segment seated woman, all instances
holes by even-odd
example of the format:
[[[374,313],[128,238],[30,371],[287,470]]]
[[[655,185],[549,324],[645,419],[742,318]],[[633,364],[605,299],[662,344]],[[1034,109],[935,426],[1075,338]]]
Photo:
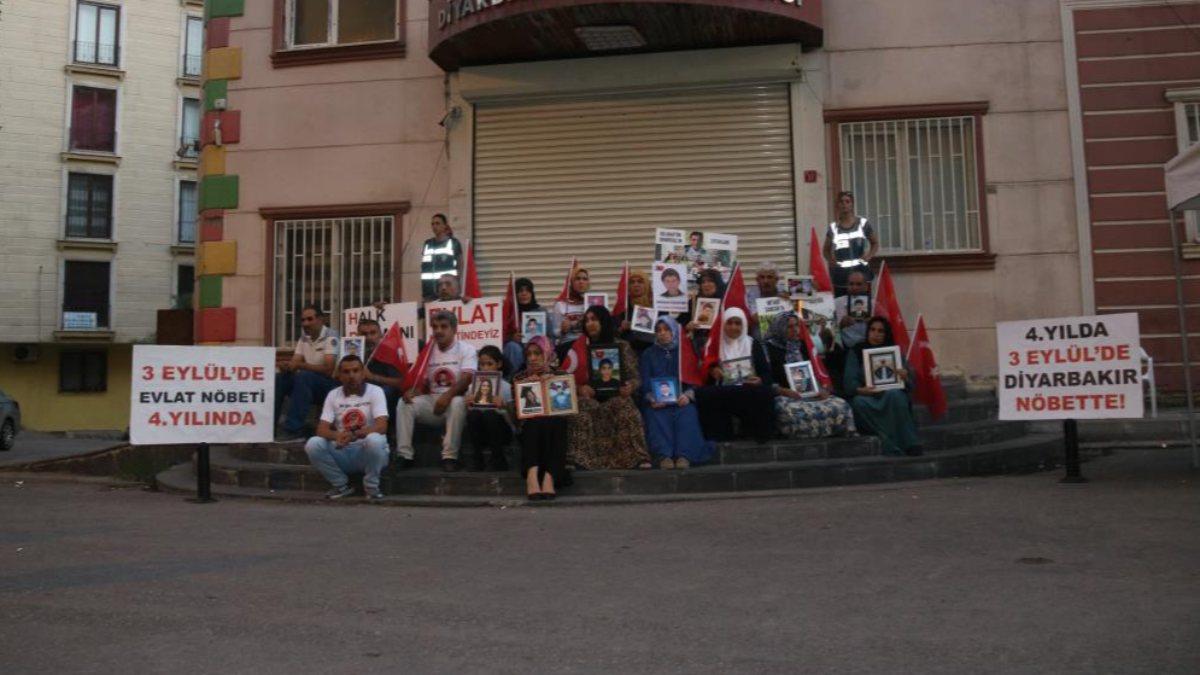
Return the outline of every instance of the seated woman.
[[[632,330],[632,320],[635,306],[653,308],[653,298],[650,281],[643,272],[631,270],[629,276],[629,294],[626,311],[614,317],[619,327],[619,334],[620,338],[629,342],[639,358],[644,351],[654,343],[654,336],[650,334]]]
[[[471,440],[474,452],[468,463],[469,471],[482,471],[486,468],[491,471],[505,471],[509,469],[505,452],[513,437],[512,416],[507,409],[513,402],[511,384],[501,377],[498,382],[499,392],[487,390],[490,380],[482,380],[476,396],[468,398],[468,409],[465,428],[467,435]],[[493,372],[502,374],[504,367],[504,359],[499,349],[492,345],[486,345],[477,352],[478,372]],[[476,402],[485,399],[492,405],[499,403],[498,407],[475,406]]]
[[[696,298],[717,299],[723,299],[726,288],[722,275],[717,269],[704,269],[699,275],[697,283],[698,292]],[[678,316],[679,323],[684,326],[684,331],[692,342],[693,348],[697,354],[702,354],[710,333],[709,329],[698,327],[698,317],[694,317],[691,312]],[[693,312],[695,307],[693,299]]]
[[[638,364],[641,381],[640,402],[650,452],[658,461],[662,469],[685,469],[694,464],[701,464],[711,460],[715,452],[715,444],[704,439],[696,406],[691,404],[696,394],[690,389],[683,389],[684,385],[680,380],[680,327],[674,319],[665,316],[658,318],[656,326],[656,342],[642,354]],[[675,403],[659,403],[656,389],[663,383],[655,384],[655,379],[669,378],[673,381],[669,392],[677,397]]]
[[[640,389],[637,360],[629,343],[615,337],[611,315],[605,307],[593,306],[585,311],[582,322],[587,345],[618,345],[620,357],[620,386],[618,392],[603,402],[598,400],[596,392],[586,384],[579,386],[579,414],[572,417],[570,424],[570,455],[576,467],[595,470],[610,469],[651,468],[641,417],[632,397]],[[587,372],[588,363],[575,363],[571,370]]]
[[[764,443],[774,435],[775,426],[773,381],[769,364],[760,343],[747,334],[747,320],[743,309],[732,307],[724,311],[720,351],[720,363],[711,367],[709,375],[711,384],[695,391],[705,437],[718,441],[733,441],[733,417],[740,418],[743,430],[749,430],[757,442]]]
[[[583,332],[583,314],[587,308],[585,295],[590,289],[590,272],[576,263],[570,274],[570,281],[565,299],[555,301],[549,320],[556,336],[556,351],[561,363],[564,359],[572,344]]]
[[[774,403],[776,419],[779,429],[784,436],[791,438],[815,438],[852,435],[855,431],[854,418],[849,404],[844,400],[831,395],[829,388],[818,385],[819,393],[815,398],[801,398],[801,393],[790,389],[786,371],[786,364],[813,360],[806,342],[802,337],[801,331],[808,330],[796,312],[788,311],[777,316],[772,320],[767,341],[767,351],[775,384],[776,397]]]
[[[547,500],[556,498],[556,486],[570,485],[570,477],[566,469],[566,457],[568,446],[568,418],[561,416],[547,416],[519,421],[519,435],[521,451],[521,473],[526,479],[527,497],[531,500]],[[524,354],[525,368],[514,377],[514,383],[543,379],[562,373],[554,371],[554,352],[551,342],[544,336],[535,336],[525,345]]]
[[[535,293],[534,285],[530,279],[523,277],[515,279],[514,284],[518,312],[519,332],[510,336],[504,345],[503,353],[505,360],[505,376],[509,377],[523,368],[524,362],[524,338],[529,337],[524,334],[525,327],[524,314],[528,312],[546,312],[547,318],[546,332],[552,343],[555,335],[555,327],[549,310],[538,304]]]
[[[880,390],[866,386],[865,374],[863,364],[863,350],[894,345],[892,330],[889,322],[885,318],[875,317],[870,320],[867,326],[866,339],[853,348],[847,358],[844,379],[845,391],[856,393],[850,401],[859,431],[877,436],[882,442],[885,455],[921,455],[921,450],[909,394],[914,384],[908,377],[907,364],[896,369],[895,373],[898,379],[906,385],[903,389]]]

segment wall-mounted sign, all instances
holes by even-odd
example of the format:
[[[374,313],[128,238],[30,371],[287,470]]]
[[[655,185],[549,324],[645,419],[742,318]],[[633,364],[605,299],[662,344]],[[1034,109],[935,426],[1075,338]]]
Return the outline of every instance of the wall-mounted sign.
[[[64,330],[95,330],[98,326],[97,312],[63,312],[62,325]]]

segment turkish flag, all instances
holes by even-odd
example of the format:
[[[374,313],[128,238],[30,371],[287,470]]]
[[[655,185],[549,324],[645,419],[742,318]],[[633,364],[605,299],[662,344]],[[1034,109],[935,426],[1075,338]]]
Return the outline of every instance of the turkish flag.
[[[473,250],[473,241],[469,241],[468,244],[464,269],[464,284],[462,294],[464,302],[482,297],[475,261]]]
[[[403,338],[398,321],[393,323],[372,353],[369,359],[390,365],[396,368],[402,374],[408,366],[408,359]]]
[[[732,307],[737,307],[742,309],[748,319],[754,314],[748,306],[746,292],[746,288],[740,264],[734,268],[721,305],[722,319],[725,310]],[[749,331],[749,325],[745,328]]]
[[[910,348],[910,339],[890,273],[885,262],[882,266],[876,284],[873,316],[887,319],[891,326],[895,343],[900,346],[902,353],[907,353]]]
[[[679,337],[679,378],[681,383],[699,387],[705,384],[706,378],[700,366],[699,360],[688,336],[681,331]]]
[[[403,386],[404,391],[415,388],[421,389],[423,387],[427,372],[428,364],[432,351],[436,344],[435,340],[430,339],[421,352],[416,362],[406,375]]]
[[[816,290],[824,292],[833,292],[834,290],[830,274],[819,241],[816,228],[810,228],[810,274],[813,278],[813,282]]]
[[[577,386],[587,385],[589,378],[586,339],[585,335],[580,335],[572,344],[570,349],[563,359],[563,371],[573,374]]]
[[[515,291],[515,280],[514,275],[511,271],[503,304],[503,324],[502,333],[507,340],[519,332],[519,319],[518,315],[519,311]]]
[[[814,373],[821,386],[832,387],[832,380],[823,362],[823,360],[815,348],[809,329],[801,322],[800,331],[801,335],[810,356],[810,361],[813,367]]]
[[[946,395],[941,383],[935,357],[929,342],[927,331],[923,320],[923,316],[919,315],[914,337],[907,357],[910,374],[914,379],[915,389],[913,399],[927,406],[933,419],[939,419],[945,415],[948,407]]]
[[[613,307],[612,314],[615,317],[628,313],[628,309],[629,264],[626,262],[618,284],[616,295],[616,299]]]
[[[573,257],[561,291],[556,298],[556,301],[560,301],[565,302],[569,300],[571,285],[578,263],[577,258]]]

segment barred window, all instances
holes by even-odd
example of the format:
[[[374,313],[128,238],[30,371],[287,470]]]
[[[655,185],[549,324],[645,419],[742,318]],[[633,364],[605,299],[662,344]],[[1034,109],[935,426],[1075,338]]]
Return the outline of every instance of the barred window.
[[[331,328],[340,333],[342,312],[346,309],[365,306],[391,297],[395,270],[393,238],[396,218],[392,216],[357,217],[274,220],[274,333],[277,346],[293,345],[300,334],[300,314],[302,307],[311,303],[323,309],[328,316]]]
[[[883,253],[944,253],[982,250],[976,145],[977,123],[972,116],[852,122],[838,124],[842,188],[854,192],[857,212],[874,223]]]

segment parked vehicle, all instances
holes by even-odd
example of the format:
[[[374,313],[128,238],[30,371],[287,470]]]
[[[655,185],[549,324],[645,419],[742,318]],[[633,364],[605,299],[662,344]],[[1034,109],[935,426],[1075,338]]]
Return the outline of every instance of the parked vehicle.
[[[0,451],[7,451],[13,448],[16,436],[20,429],[20,404],[0,390]]]

